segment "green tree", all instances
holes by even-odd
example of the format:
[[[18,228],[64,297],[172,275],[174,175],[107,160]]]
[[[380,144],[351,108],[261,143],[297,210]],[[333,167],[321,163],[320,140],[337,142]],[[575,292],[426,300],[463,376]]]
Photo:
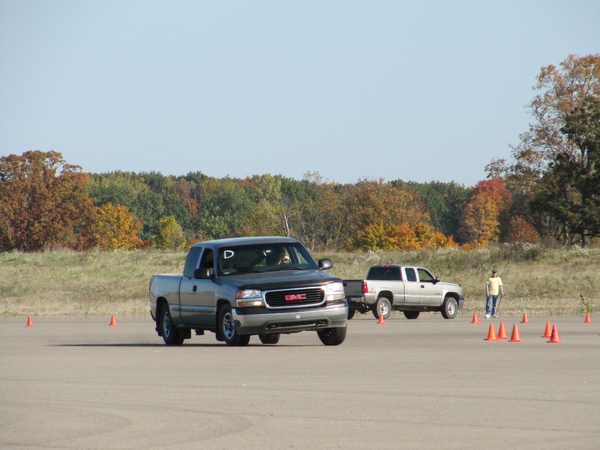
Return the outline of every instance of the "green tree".
[[[594,234],[593,201],[584,191],[592,187],[590,182],[595,165],[583,178],[586,161],[594,162],[586,150],[582,152],[583,141],[579,140],[580,135],[592,130],[594,123],[594,104],[600,97],[600,53],[581,57],[571,55],[557,67],[550,65],[541,69],[535,88],[539,92],[529,106],[534,119],[527,132],[520,135],[520,144],[512,149],[512,160],[496,159],[486,167],[489,177],[503,176],[507,185],[512,192],[515,205],[514,212],[531,224],[542,238],[552,237],[566,244],[573,243],[575,234],[583,246],[587,245],[590,236]],[[575,208],[568,208],[565,202],[574,202]],[[567,181],[570,175],[574,176],[571,182]]]

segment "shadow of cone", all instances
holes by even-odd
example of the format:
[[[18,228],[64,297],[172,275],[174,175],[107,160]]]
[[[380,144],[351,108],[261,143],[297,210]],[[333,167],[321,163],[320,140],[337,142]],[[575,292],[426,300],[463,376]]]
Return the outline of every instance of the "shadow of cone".
[[[552,329],[551,338],[547,343],[562,343],[562,342],[559,337],[557,327],[555,324]]]
[[[28,316],[26,327],[32,327],[34,326],[32,320],[31,316]]]
[[[475,312],[473,315],[472,322],[470,323],[477,324],[479,323],[477,316],[477,315]]]
[[[384,314],[380,312],[379,315],[378,322],[376,323],[381,324],[386,324],[386,323],[383,316],[384,316]]]
[[[585,323],[590,323],[592,322],[591,319],[589,311],[588,313],[587,311],[586,316],[584,322]]]
[[[540,337],[544,338],[548,338],[551,337],[551,325],[549,321],[547,321],[544,333],[545,334]]]
[[[522,322],[520,323],[529,323],[528,316],[527,318],[527,313],[525,312],[523,316]]]
[[[114,315],[112,315],[111,320],[109,324],[109,326],[117,326],[116,320]]]
[[[497,340],[497,337],[496,337],[494,328],[493,323],[490,323],[488,334],[488,337],[483,340]]]
[[[507,342],[521,342],[521,341],[518,329],[517,324],[514,324],[512,332],[511,339]]]
[[[499,330],[498,334],[497,339],[508,339],[507,335],[506,334],[505,327],[503,322],[500,322]]]

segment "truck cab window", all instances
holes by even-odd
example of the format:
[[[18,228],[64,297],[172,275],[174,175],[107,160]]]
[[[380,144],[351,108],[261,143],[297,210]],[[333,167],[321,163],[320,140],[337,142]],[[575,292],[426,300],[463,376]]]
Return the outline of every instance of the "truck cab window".
[[[416,273],[414,268],[405,268],[406,280],[407,281],[412,282],[416,282],[417,280],[417,278]]]
[[[419,278],[421,282],[434,282],[435,279],[431,273],[430,273],[426,270],[422,268],[418,268],[417,271],[418,269]]]
[[[198,262],[199,264],[199,258],[202,251],[202,247],[192,247],[189,252],[188,256],[185,263],[183,276],[189,278],[193,278],[195,270],[199,267]]]
[[[200,268],[206,269],[210,269],[209,271],[212,275],[214,272],[214,257],[212,249],[206,249],[203,254],[202,257],[200,264]]]

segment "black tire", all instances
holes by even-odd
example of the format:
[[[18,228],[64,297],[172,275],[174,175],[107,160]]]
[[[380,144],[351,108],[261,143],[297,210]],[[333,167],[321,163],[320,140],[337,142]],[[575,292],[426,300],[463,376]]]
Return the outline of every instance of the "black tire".
[[[159,325],[163,339],[166,345],[179,345],[183,344],[184,339],[180,337],[179,331],[173,322],[170,314],[170,310],[168,304],[164,304],[161,310],[159,320]]]
[[[235,327],[235,325],[230,304],[226,304],[221,309],[219,313],[219,323],[218,321],[219,330],[226,344],[230,346],[244,346],[248,344],[250,339],[250,335],[240,335]]]
[[[418,311],[404,311],[404,316],[405,314],[406,319],[413,320],[418,318],[420,314],[420,312]]]
[[[262,343],[262,344],[269,345],[273,345],[278,343],[280,339],[280,334],[278,333],[274,333],[272,334],[259,334],[259,338]]]
[[[347,319],[350,320],[353,318],[356,312],[356,309],[350,308],[349,306],[348,311]]]
[[[388,319],[391,315],[392,308],[389,300],[385,297],[379,297],[374,307],[372,312],[376,319],[379,319],[379,315],[383,312],[383,318]]]
[[[458,305],[456,299],[452,297],[446,297],[442,306],[441,312],[442,316],[446,319],[452,319],[456,317],[458,313]]]
[[[346,335],[346,327],[337,327],[335,328],[329,328],[322,330],[317,331],[319,337],[321,341],[324,345],[331,346],[336,346],[341,344],[344,342]]]

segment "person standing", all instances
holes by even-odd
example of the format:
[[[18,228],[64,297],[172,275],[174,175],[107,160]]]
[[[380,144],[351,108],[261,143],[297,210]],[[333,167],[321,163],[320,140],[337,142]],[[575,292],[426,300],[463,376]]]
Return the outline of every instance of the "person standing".
[[[496,269],[493,269],[491,277],[487,279],[486,286],[486,310],[485,317],[490,319],[490,312],[494,318],[498,317],[497,312],[498,301],[498,297],[501,293],[502,297],[504,294],[503,286],[501,278],[499,277]]]

